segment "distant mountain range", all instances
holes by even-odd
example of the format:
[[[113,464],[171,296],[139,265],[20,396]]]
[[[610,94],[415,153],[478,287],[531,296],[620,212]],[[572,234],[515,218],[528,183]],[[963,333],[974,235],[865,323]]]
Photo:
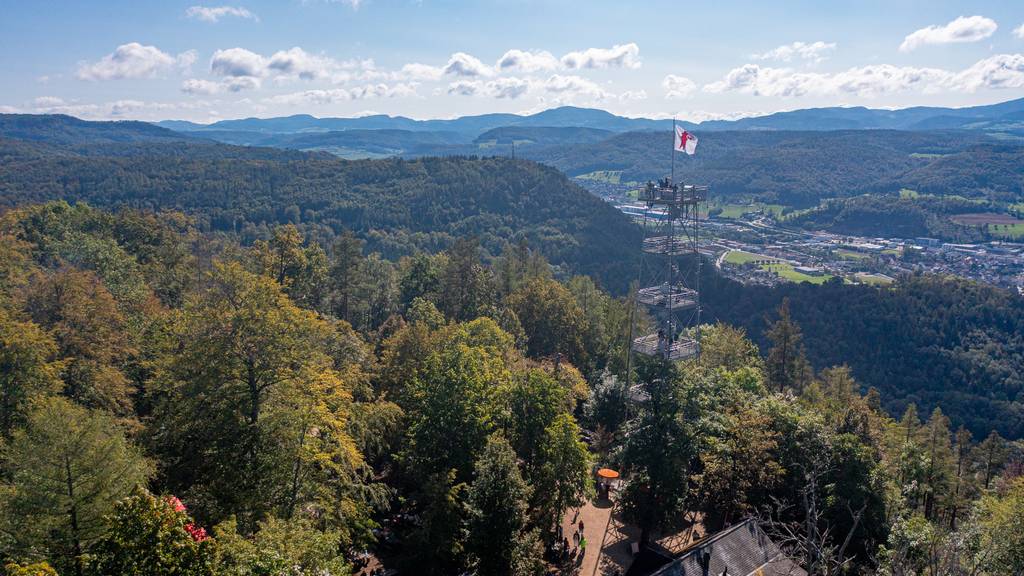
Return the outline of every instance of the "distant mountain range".
[[[716,125],[734,130],[703,130],[697,157],[676,162],[677,177],[713,183],[718,197],[752,198],[801,207],[816,206],[822,198],[842,198],[864,193],[896,194],[903,187],[939,196],[953,195],[1010,205],[1024,200],[1024,134],[975,129],[773,130],[739,122]],[[597,183],[642,181],[661,177],[671,170],[666,130],[620,132],[598,128],[513,125],[494,128],[477,135],[455,131],[423,131],[385,128],[275,133],[225,129],[179,132],[140,122],[88,122],[66,116],[28,115],[0,115],[0,158],[48,157],[73,152],[85,156],[145,155],[160,145],[161,154],[191,155],[201,146],[205,156],[226,159],[297,159],[330,155],[347,159],[476,156],[515,156],[553,166],[570,177],[583,176],[589,188]],[[861,118],[940,126],[953,122],[952,112],[943,109],[941,115],[926,117],[922,109],[891,112],[860,110]],[[1012,116],[1024,100],[989,107],[956,110],[962,120],[978,126],[984,113],[996,117]],[[839,109],[812,111],[820,117],[829,117]],[[773,122],[794,118],[795,112],[774,116]],[[557,109],[546,116],[554,119],[569,109]],[[590,112],[576,108],[570,115],[589,116]],[[20,141],[17,146],[5,147],[4,138]]]
[[[318,118],[305,114],[285,117],[226,120],[206,125],[176,120],[157,122],[159,126],[182,132],[251,132],[269,134],[389,129],[416,132],[445,132],[474,138],[490,130],[505,127],[564,127],[587,128],[617,132],[659,130],[667,128],[669,121],[618,116],[603,110],[564,106],[529,115],[507,114],[488,114],[447,119],[417,120],[400,116],[374,115],[355,118]],[[1024,132],[1024,98],[995,104],[960,108],[917,107],[895,110],[870,109],[863,107],[838,107],[805,109],[734,120],[713,120],[696,123],[681,121],[684,127],[703,130],[809,130],[894,129],[898,130],[973,129],[992,131]]]

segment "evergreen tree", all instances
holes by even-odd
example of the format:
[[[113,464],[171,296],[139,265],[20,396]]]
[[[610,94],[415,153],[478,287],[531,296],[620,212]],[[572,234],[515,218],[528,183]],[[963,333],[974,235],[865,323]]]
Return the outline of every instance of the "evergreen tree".
[[[410,571],[428,576],[439,576],[458,573],[464,562],[464,551],[467,534],[465,526],[466,518],[465,496],[467,485],[463,483],[455,484],[455,469],[447,472],[428,476],[423,483],[419,497],[421,523],[411,534],[409,540],[410,555],[409,564]]]
[[[975,449],[975,458],[982,473],[984,489],[988,490],[992,480],[999,472],[1002,467],[1005,463],[1009,452],[1006,440],[1001,437],[994,429]]]
[[[948,499],[949,525],[952,530],[957,530],[957,523],[961,516],[961,511],[966,510],[973,499],[975,489],[971,467],[972,463],[970,458],[972,449],[971,442],[972,438],[970,432],[962,426],[957,431],[955,437],[955,471],[953,475],[953,486]]]
[[[537,563],[531,559],[537,551],[533,545],[536,540],[536,534],[528,530],[527,504],[530,494],[530,488],[520,474],[515,453],[510,445],[501,436],[490,436],[474,467],[473,481],[468,490],[467,501],[469,508],[469,533],[468,550],[474,559],[477,573],[483,576],[519,576],[522,566],[535,567]],[[534,568],[525,574],[537,574]]]
[[[541,451],[541,464],[533,482],[534,490],[531,509],[539,513],[541,524],[545,530],[553,529],[561,521],[566,510],[572,507],[580,507],[593,493],[593,480],[591,476],[591,457],[585,443],[580,440],[580,429],[570,414],[561,414],[546,428]]]
[[[442,273],[440,307],[447,317],[459,321],[471,320],[484,314],[493,301],[494,292],[490,272],[481,265],[479,243],[476,238],[458,238],[448,253],[448,261]]]
[[[638,363],[638,381],[642,382],[649,399],[641,407],[638,416],[627,424],[622,456],[624,464],[631,472],[623,497],[624,514],[641,527],[641,541],[647,542],[654,529],[673,525],[678,522],[686,508],[690,487],[691,467],[700,451],[700,439],[693,428],[697,414],[688,390],[681,385],[679,373],[674,366],[660,357]]]
[[[403,270],[399,282],[400,302],[403,309],[407,308],[417,297],[435,303],[440,299],[441,277],[445,258],[443,254],[433,256],[420,252],[409,258],[403,260],[402,264]]]
[[[5,454],[6,479],[0,489],[0,547],[23,557],[30,557],[43,552],[68,573],[82,576],[84,559],[91,546],[106,534],[108,527],[107,515],[113,511],[115,503],[146,482],[151,474],[151,465],[126,438],[123,431],[112,417],[100,411],[91,411],[59,397],[50,397],[37,401],[28,415],[25,427],[14,432]]]
[[[784,299],[777,310],[778,318],[765,332],[772,345],[767,357],[766,367],[769,386],[781,392],[789,388],[798,392],[810,381],[811,370],[805,354],[800,327],[791,319],[789,299]]]
[[[332,249],[332,263],[330,275],[333,292],[333,310],[337,317],[354,325],[355,300],[362,282],[363,252],[364,242],[358,238],[350,231],[347,230],[337,237]]]
[[[934,521],[938,514],[937,502],[944,497],[949,489],[953,465],[953,456],[950,438],[949,420],[937,406],[925,426],[925,452],[927,460],[924,473],[924,516],[930,520]]]

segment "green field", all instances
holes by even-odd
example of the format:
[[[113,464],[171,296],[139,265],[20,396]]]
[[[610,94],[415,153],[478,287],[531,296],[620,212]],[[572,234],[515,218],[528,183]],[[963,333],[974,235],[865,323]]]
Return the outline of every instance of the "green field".
[[[744,213],[762,211],[776,218],[780,217],[782,213],[787,207],[783,205],[771,204],[754,203],[752,204],[725,204],[714,206],[722,211],[716,217],[731,219],[739,219]]]
[[[1013,224],[990,225],[988,229],[990,234],[993,236],[1011,239],[1017,239],[1024,238],[1024,223],[1019,223]]]
[[[838,249],[834,251],[834,255],[840,258],[846,260],[864,260],[871,259],[869,255],[845,249]]]
[[[748,263],[767,259],[775,261],[770,264],[761,264],[760,267],[764,270],[776,273],[780,277],[786,280],[794,282],[808,282],[814,284],[821,284],[832,278],[832,275],[812,276],[796,271],[791,264],[783,262],[769,256],[737,250],[732,250],[724,257],[724,262],[736,265],[743,265]]]
[[[596,181],[605,182],[613,184],[619,184],[621,181],[621,171],[617,171],[601,170],[577,176],[577,178]]]
[[[789,263],[778,263],[769,265],[762,265],[763,269],[774,272],[780,277],[793,282],[808,282],[812,284],[822,284],[834,277],[830,275],[814,276],[809,275],[796,271]]]
[[[899,194],[901,199],[913,199],[917,198],[921,196],[917,191],[910,189],[905,188],[900,190]]]
[[[867,273],[857,273],[855,276],[856,280],[861,283],[871,285],[886,285],[890,284],[894,281],[889,277]]]
[[[755,261],[768,259],[773,260],[775,259],[771,257],[738,250],[732,250],[724,257],[724,262],[737,265],[743,265]]]
[[[737,219],[741,217],[743,213],[751,211],[753,207],[745,205],[728,204],[720,206],[721,211],[717,216],[722,218]]]

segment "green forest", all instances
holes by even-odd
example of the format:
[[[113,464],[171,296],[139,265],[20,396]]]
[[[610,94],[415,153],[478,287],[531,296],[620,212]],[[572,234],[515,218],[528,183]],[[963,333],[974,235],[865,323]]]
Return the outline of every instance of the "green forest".
[[[57,144],[0,138],[0,207],[53,200],[85,201],[96,207],[183,210],[192,216],[200,230],[237,234],[245,242],[269,238],[272,226],[290,223],[325,245],[343,230],[350,230],[364,238],[372,249],[392,259],[422,250],[433,252],[450,247],[458,237],[476,236],[489,256],[498,255],[504,242],[526,240],[568,273],[591,275],[611,291],[626,292],[641,232],[611,206],[570,182],[558,171],[532,162],[496,157],[479,159],[464,157],[345,161],[329,155],[182,141],[173,143]],[[45,130],[40,137],[51,138]]]
[[[244,245],[203,232],[186,214],[107,210],[56,202],[12,209],[0,221],[0,358],[3,396],[0,400],[0,555],[8,574],[343,575],[355,572],[369,549],[418,574],[542,575],[555,559],[548,552],[562,514],[594,495],[593,467],[611,466],[629,473],[620,502],[647,540],[700,520],[709,531],[755,514],[812,573],[945,574],[955,566],[979,574],[1010,574],[1024,570],[1024,461],[1021,448],[998,433],[955,426],[941,409],[921,410],[911,402],[897,419],[888,415],[889,391],[863,387],[843,361],[844,348],[825,355],[817,343],[820,314],[800,291],[762,296],[772,310],[756,333],[726,324],[703,325],[701,360],[676,364],[640,359],[627,370],[625,353],[632,299],[608,295],[586,276],[563,276],[523,239],[486,261],[479,241],[460,237],[446,251],[387,260],[348,230],[323,246],[291,223],[270,228],[269,237]],[[920,297],[922,306],[941,306],[942,281],[910,281],[894,308]],[[829,364],[815,370],[808,358]]]

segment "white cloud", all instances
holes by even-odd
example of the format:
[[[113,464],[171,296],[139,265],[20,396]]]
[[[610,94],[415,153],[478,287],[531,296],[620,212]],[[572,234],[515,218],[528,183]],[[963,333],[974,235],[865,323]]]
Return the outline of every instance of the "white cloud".
[[[696,84],[691,80],[685,77],[669,74],[662,80],[662,86],[665,91],[665,97],[671,99],[690,97],[696,89]]]
[[[619,99],[623,101],[640,100],[645,100],[648,96],[645,90],[639,90],[637,91],[627,91],[619,95]]]
[[[566,69],[600,68],[629,68],[634,69],[640,67],[639,54],[639,46],[635,43],[616,45],[609,49],[601,48],[589,48],[585,50],[568,53],[561,58],[561,62]]]
[[[6,105],[0,105],[0,114],[16,114],[20,112],[18,108],[12,106]]]
[[[196,6],[190,6],[185,13],[186,17],[212,23],[217,23],[220,19],[228,16],[259,21],[258,17],[246,8],[239,6],[220,6],[216,7]]]
[[[259,89],[262,84],[261,78],[241,76],[239,77],[229,77],[219,81],[212,81],[201,79],[188,79],[183,82],[181,88],[182,92],[194,95],[208,95]]]
[[[484,64],[474,56],[461,52],[457,52],[452,55],[443,70],[445,74],[468,77],[489,76],[493,75],[493,70]]]
[[[272,55],[267,63],[267,68],[273,72],[306,80],[322,79],[329,76],[340,67],[333,59],[326,57],[309,54],[299,47],[294,47],[288,50],[279,51]]]
[[[294,105],[323,105],[341,102],[377,98],[412,97],[417,96],[415,84],[407,83],[390,84],[379,83],[349,88],[344,88],[309,90],[275,96],[265,99],[267,103]]]
[[[398,74],[390,74],[377,70],[372,59],[339,61],[323,55],[311,54],[299,47],[278,51],[268,57],[243,48],[236,47],[215,52],[210,62],[210,71],[214,75],[225,79],[216,86],[210,83],[188,82],[183,84],[183,90],[192,93],[209,93],[259,88],[263,79],[272,79],[280,85],[295,80],[315,81],[319,80],[341,85],[354,80],[363,81],[372,81],[390,78],[398,80]]]
[[[968,17],[961,16],[943,26],[935,25],[920,29],[906,36],[899,48],[900,51],[908,52],[924,45],[973,42],[979,41],[989,37],[995,32],[998,26],[994,20],[981,16],[976,15]]]
[[[513,77],[507,77],[498,79],[488,82],[487,88],[495,98],[500,98],[515,99],[523,95],[529,90],[531,83],[525,79]]]
[[[549,52],[545,51],[525,51],[517,49],[510,49],[498,61],[496,67],[502,71],[511,70],[525,72],[550,71],[557,69],[560,64],[559,60]]]
[[[516,99],[524,95],[533,87],[533,83],[530,79],[514,77],[504,77],[488,81],[472,80],[461,80],[450,83],[446,92],[451,95],[468,96],[478,96],[502,99]]]
[[[898,67],[886,64],[857,67],[833,74],[821,73],[795,72],[789,69],[764,67],[754,64],[748,64],[732,70],[721,80],[705,85],[704,90],[711,93],[735,91],[761,96],[799,97],[808,94],[830,94],[845,93],[868,97],[918,88],[926,91],[933,90],[949,80],[949,73],[939,69],[928,68]]]
[[[760,60],[772,60],[785,62],[789,62],[796,58],[813,62],[814,63],[819,63],[826,59],[831,52],[835,50],[837,43],[827,43],[822,41],[818,41],[811,43],[797,41],[790,44],[780,46],[761,54],[752,55],[752,58]]]
[[[83,103],[76,101],[66,101],[60,98],[49,96],[43,96],[32,101],[32,113],[65,114],[89,119],[128,118],[147,118],[165,117],[171,111],[192,111],[210,105],[205,101],[162,102],[149,102],[131,99],[122,99],[110,102],[96,103]]]
[[[365,0],[320,0],[326,3],[331,3],[344,4],[350,6],[352,9],[357,10],[360,8],[364,1]],[[318,0],[300,0],[302,4],[307,4],[316,2]]]
[[[1019,27],[1013,30],[1013,33],[1017,38],[1024,39],[1024,23],[1022,23]]]
[[[404,65],[401,69],[400,74],[404,77],[416,80],[431,81],[437,81],[444,75],[444,68],[418,63],[410,63]]]
[[[33,106],[39,108],[51,108],[65,105],[65,101],[61,98],[53,96],[41,96],[33,99]]]
[[[192,50],[173,56],[153,46],[133,42],[118,46],[115,51],[92,63],[84,62],[80,64],[77,73],[79,79],[94,81],[137,78],[151,78],[176,67],[187,69],[196,60],[196,52]]]
[[[1024,54],[999,54],[982,60],[956,75],[952,83],[953,88],[968,92],[973,92],[982,88],[994,89],[1011,88],[1024,88]]]
[[[885,64],[856,67],[834,73],[820,73],[798,72],[785,68],[762,67],[756,64],[749,64],[733,69],[722,79],[704,86],[705,92],[718,93],[733,91],[765,96],[796,97],[808,94],[823,95],[850,94],[865,97],[873,97],[892,93],[914,91],[933,93],[944,90],[964,92],[973,92],[981,89],[1024,88],[1024,54],[998,54],[982,60],[959,72],[935,68],[915,67],[901,67]]]
[[[476,95],[482,87],[482,83],[477,81],[472,81],[460,80],[449,84],[447,91],[448,95],[472,96]]]
[[[560,75],[556,74],[549,77],[544,83],[544,89],[548,92],[560,95],[564,98],[571,100],[577,97],[583,97],[595,100],[603,100],[609,98],[609,94],[593,81],[574,75]]]
[[[186,93],[191,94],[202,94],[206,95],[215,94],[221,92],[223,87],[221,83],[200,79],[186,79],[182,84],[181,90]]]
[[[261,77],[265,74],[267,61],[263,56],[240,47],[215,51],[210,61],[210,69],[213,74],[224,77]]]

